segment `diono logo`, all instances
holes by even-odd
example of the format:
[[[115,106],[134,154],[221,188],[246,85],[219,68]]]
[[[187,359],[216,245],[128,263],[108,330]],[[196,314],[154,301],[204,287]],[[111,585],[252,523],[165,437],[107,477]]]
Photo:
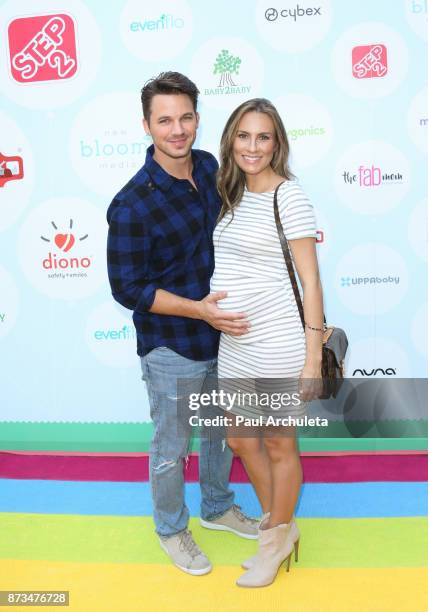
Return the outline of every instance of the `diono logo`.
[[[11,74],[14,80],[20,83],[26,83],[69,79],[77,72],[77,51],[74,22],[70,15],[60,14],[20,18],[15,19],[9,24],[8,32],[10,63]]]
[[[5,156],[0,153],[0,187],[4,187],[7,182],[15,180],[21,180],[24,176],[23,159],[19,156]]]
[[[387,50],[385,46],[381,44],[371,45],[357,46],[352,49],[352,73],[355,78],[359,79],[384,77],[387,73],[388,69],[387,56]]]
[[[43,260],[42,265],[45,270],[53,270],[78,269],[82,268],[86,269],[90,267],[91,263],[91,259],[88,257],[58,257],[58,254],[49,251],[48,256]],[[70,232],[64,233],[59,232],[58,228],[55,222],[53,220],[51,223],[55,233],[53,234],[52,239],[44,236],[39,237],[44,241],[48,243],[54,243],[58,250],[64,253],[68,253],[74,246],[76,242],[76,237],[71,231],[73,227],[73,220],[70,218],[69,227]],[[82,242],[88,238],[88,234],[85,234],[78,238],[78,242]]]

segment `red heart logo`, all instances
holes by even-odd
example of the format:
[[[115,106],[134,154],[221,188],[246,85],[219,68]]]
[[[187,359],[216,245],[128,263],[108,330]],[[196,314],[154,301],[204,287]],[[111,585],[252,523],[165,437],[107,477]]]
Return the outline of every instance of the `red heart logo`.
[[[72,247],[74,245],[75,239],[73,235],[74,234],[57,234],[55,237],[55,243],[57,247],[65,252],[69,251]]]

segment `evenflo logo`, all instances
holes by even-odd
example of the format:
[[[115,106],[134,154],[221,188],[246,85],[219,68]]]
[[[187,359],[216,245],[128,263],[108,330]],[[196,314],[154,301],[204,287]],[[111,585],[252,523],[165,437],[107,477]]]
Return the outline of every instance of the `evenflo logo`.
[[[98,329],[94,331],[94,336],[95,340],[100,341],[107,341],[111,340],[115,341],[132,340],[136,339],[135,327],[126,324],[119,329]]]
[[[142,33],[150,31],[164,31],[179,28],[183,28],[185,24],[184,20],[180,17],[175,16],[171,14],[163,14],[158,18],[153,20],[151,19],[147,19],[143,21],[132,21],[129,27],[131,32]]]
[[[9,23],[8,32],[10,67],[11,74],[14,80],[20,83],[45,82],[45,81],[62,80],[70,78],[76,73],[78,65],[75,25],[71,16],[62,13],[49,15],[18,18]]]
[[[61,233],[56,223],[52,220],[51,225],[52,232],[50,237],[41,236],[41,240],[50,244],[49,252],[47,253],[47,257],[42,260],[42,268],[49,271],[57,271],[48,274],[48,278],[62,278],[87,276],[86,269],[91,266],[91,258],[88,256],[73,256],[73,254],[68,255],[68,251],[72,251],[76,241],[82,242],[88,238],[88,234],[77,236],[72,232],[74,221],[70,219],[66,233]]]
[[[352,73],[355,78],[360,79],[384,77],[387,73],[388,69],[387,56],[387,50],[385,45],[380,44],[357,46],[352,49]]]

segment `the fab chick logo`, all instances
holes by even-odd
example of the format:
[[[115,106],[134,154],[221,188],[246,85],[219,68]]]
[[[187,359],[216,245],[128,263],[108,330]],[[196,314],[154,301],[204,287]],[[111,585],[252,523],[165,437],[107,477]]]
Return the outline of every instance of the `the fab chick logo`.
[[[69,79],[77,73],[78,65],[75,22],[70,15],[61,13],[39,16],[23,17],[15,19],[9,24],[8,33],[10,68],[12,78],[19,83],[43,82]]]
[[[88,238],[88,234],[76,235],[73,231],[74,221],[70,218],[67,229],[63,230],[53,221],[51,221],[50,231],[48,236],[41,235],[41,240],[49,244],[49,251],[46,258],[42,260],[42,268],[50,272],[49,278],[58,278],[79,277],[88,276],[86,271],[91,265],[91,258],[87,256],[76,256],[71,252],[77,242],[81,243]]]
[[[371,45],[357,46],[352,49],[352,73],[355,78],[359,79],[378,78],[386,76],[388,70],[387,49],[385,45],[381,44],[375,44]]]

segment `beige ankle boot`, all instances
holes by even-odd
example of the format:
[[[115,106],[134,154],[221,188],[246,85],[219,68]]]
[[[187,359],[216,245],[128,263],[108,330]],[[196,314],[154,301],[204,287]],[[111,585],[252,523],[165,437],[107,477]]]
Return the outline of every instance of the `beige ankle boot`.
[[[236,585],[243,587],[260,587],[270,585],[274,580],[280,566],[283,561],[287,560],[287,571],[289,571],[291,556],[294,545],[291,533],[291,522],[287,524],[281,524],[271,529],[259,529],[259,549],[253,566],[238,579]]]
[[[298,562],[298,554],[300,537],[300,533],[297,525],[293,516],[290,522],[291,524],[291,533],[294,544],[295,561]],[[244,561],[241,565],[245,569],[250,569],[254,563],[257,557],[257,554],[252,557]],[[261,526],[265,518],[268,518],[270,515],[270,513],[264,513],[260,525]]]

